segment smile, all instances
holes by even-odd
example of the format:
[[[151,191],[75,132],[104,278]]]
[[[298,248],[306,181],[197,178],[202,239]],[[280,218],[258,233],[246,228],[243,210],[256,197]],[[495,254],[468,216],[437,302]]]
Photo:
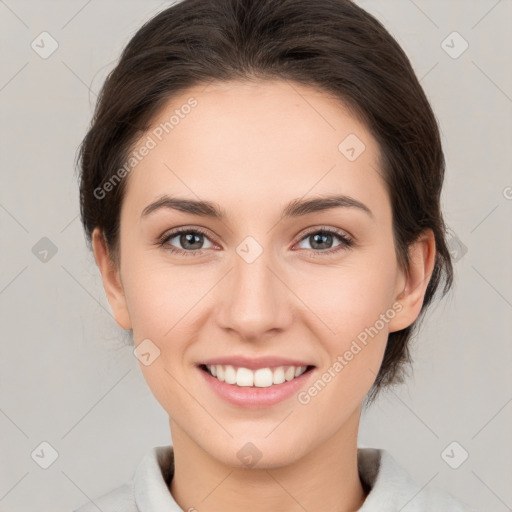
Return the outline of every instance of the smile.
[[[224,401],[236,406],[246,408],[256,408],[273,406],[294,396],[314,377],[316,367],[303,365],[297,366],[285,365],[287,366],[257,367],[251,369],[241,366],[213,364],[202,364],[197,366],[198,370],[204,381],[213,393]]]

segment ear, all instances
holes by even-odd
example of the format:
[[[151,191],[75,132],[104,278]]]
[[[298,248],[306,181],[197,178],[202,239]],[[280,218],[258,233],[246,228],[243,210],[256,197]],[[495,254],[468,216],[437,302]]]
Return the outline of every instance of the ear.
[[[398,290],[400,290],[395,298],[395,302],[401,304],[401,309],[397,315],[389,322],[389,332],[397,331],[405,328],[411,325],[418,317],[421,311],[426,290],[434,268],[436,250],[434,233],[431,229],[426,229],[414,243],[409,246],[409,260],[410,264],[409,269],[406,273],[402,272]]]
[[[110,306],[117,324],[123,329],[127,330],[131,329],[131,322],[128,311],[127,306],[118,268],[109,254],[103,234],[100,229],[96,227],[93,232],[92,237],[92,247],[96,263],[99,268],[101,274],[104,287]]]

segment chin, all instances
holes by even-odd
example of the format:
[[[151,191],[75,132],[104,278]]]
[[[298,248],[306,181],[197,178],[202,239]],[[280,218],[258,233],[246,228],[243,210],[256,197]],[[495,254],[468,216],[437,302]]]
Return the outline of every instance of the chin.
[[[266,430],[265,433],[257,434],[247,434],[241,437],[237,437],[231,438],[224,443],[218,444],[207,450],[211,456],[228,466],[239,468],[253,469],[268,469],[286,466],[293,463],[302,456],[302,452],[297,450],[297,446],[301,446],[303,450],[306,447],[301,439],[295,439],[294,434],[283,431],[279,435],[276,431],[269,436],[267,435],[272,430]],[[301,429],[297,429],[293,432],[299,432]]]

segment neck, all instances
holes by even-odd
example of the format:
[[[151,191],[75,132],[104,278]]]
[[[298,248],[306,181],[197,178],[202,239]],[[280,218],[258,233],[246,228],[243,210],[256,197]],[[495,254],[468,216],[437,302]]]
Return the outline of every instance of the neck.
[[[284,466],[263,468],[237,468],[223,463],[206,452],[176,424],[170,420],[174,454],[174,475],[169,489],[176,501],[183,510],[206,512],[224,511],[229,512],[242,509],[247,512],[266,510],[279,510],[285,512],[318,512],[328,510],[339,512],[356,512],[362,505],[366,496],[359,477],[357,462],[357,436],[360,412],[358,409],[342,428],[298,460]]]

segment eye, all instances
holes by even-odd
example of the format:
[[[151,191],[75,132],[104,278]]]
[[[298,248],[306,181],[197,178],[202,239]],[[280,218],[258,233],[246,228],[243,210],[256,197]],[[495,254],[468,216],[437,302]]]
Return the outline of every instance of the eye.
[[[202,255],[206,249],[214,247],[205,231],[199,228],[189,228],[185,227],[176,229],[165,234],[157,244],[170,252],[187,256],[193,256]],[[328,255],[352,247],[354,242],[351,238],[341,231],[333,228],[322,227],[310,231],[300,239],[299,244],[308,241],[311,245],[310,249],[306,248],[313,256]],[[209,241],[210,245],[204,247],[205,240]],[[333,246],[333,242],[337,239],[339,243]],[[177,244],[182,247],[176,247]]]
[[[209,240],[205,232],[198,228],[179,228],[165,234],[158,244],[171,252],[187,255],[199,255],[203,253],[203,249],[206,249],[214,245],[206,247],[207,248],[202,247],[205,239]],[[172,243],[181,245],[181,247],[175,247]]]
[[[310,243],[311,247],[308,251],[313,251],[313,255],[321,255],[318,253],[331,254],[349,248],[353,246],[353,240],[341,231],[331,228],[322,228],[311,231],[304,236],[303,236],[299,243],[306,242]],[[333,246],[334,239],[340,240],[338,244]]]

